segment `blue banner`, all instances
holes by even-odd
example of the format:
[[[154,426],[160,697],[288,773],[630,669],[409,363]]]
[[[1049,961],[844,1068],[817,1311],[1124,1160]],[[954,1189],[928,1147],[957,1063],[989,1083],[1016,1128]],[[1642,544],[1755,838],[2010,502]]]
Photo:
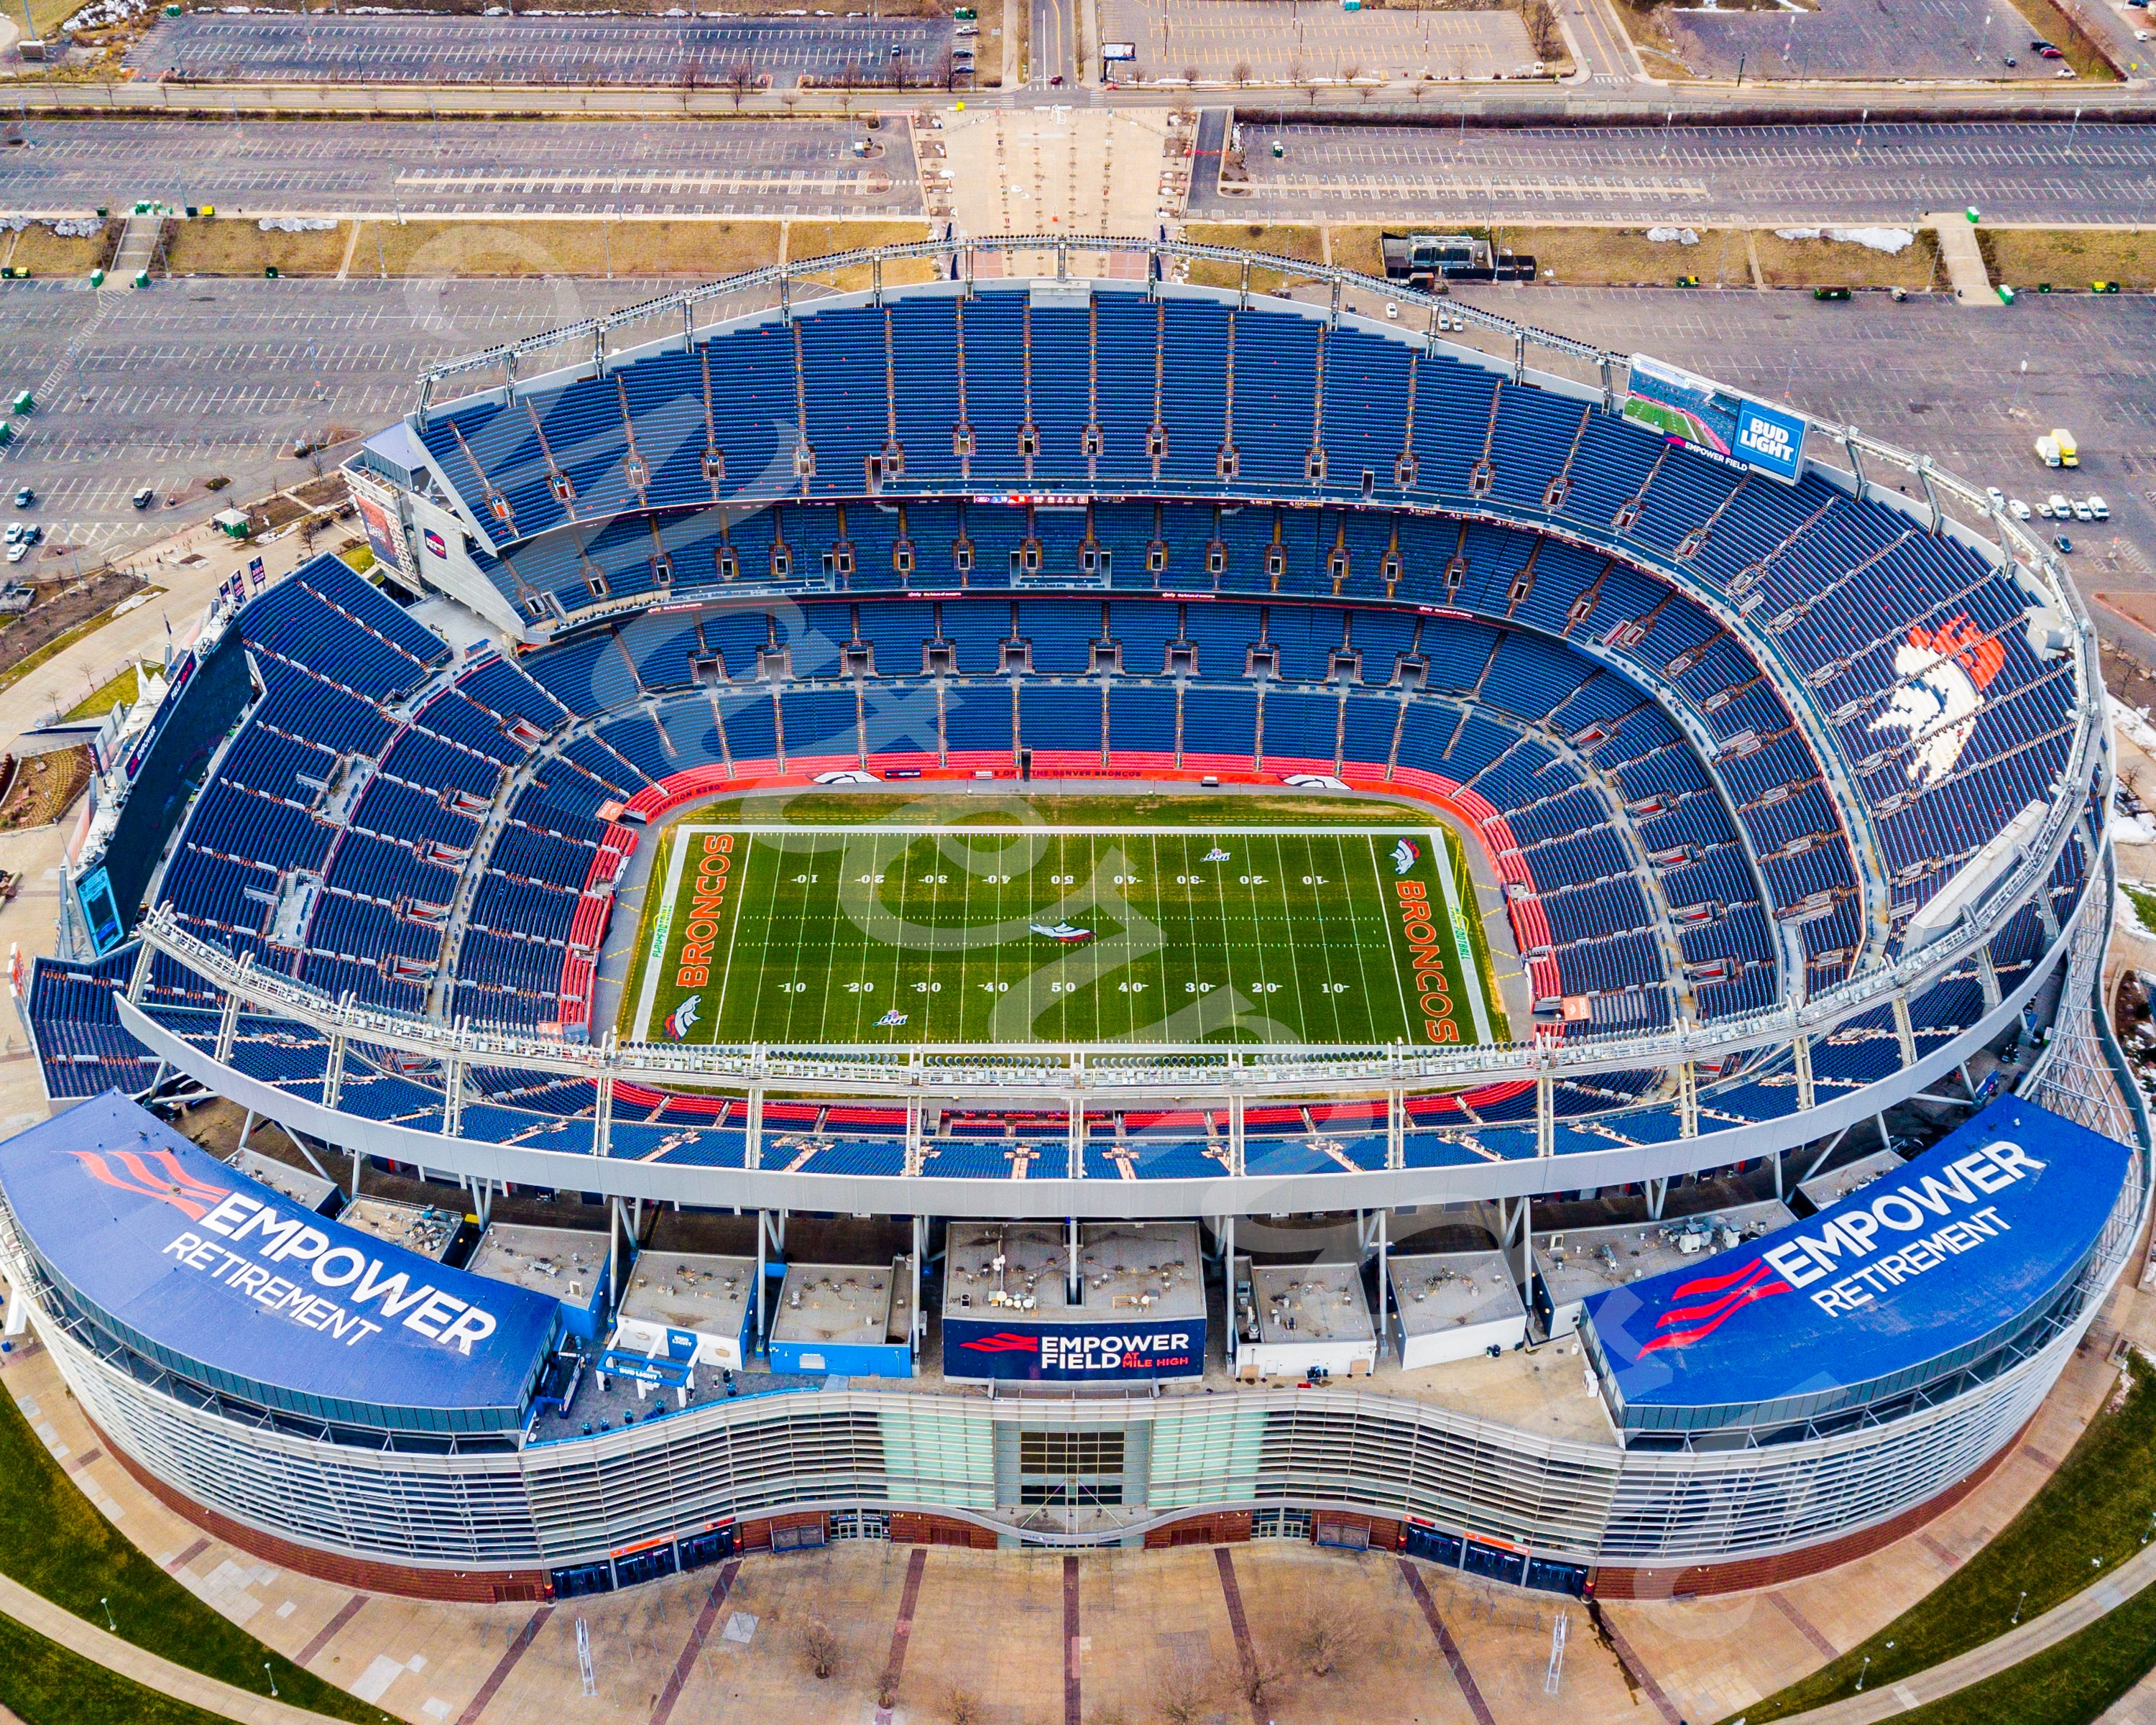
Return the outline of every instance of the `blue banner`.
[[[1583,1318],[1605,1378],[1627,1409],[1746,1407],[1873,1384],[1982,1344],[2056,1296],[2082,1271],[2102,1232],[2128,1171],[2126,1147],[2015,1097],[1988,1106],[1928,1152],[1804,1220],[1689,1266],[1588,1296]]]
[[[944,1375],[956,1378],[1100,1383],[1199,1377],[1204,1372],[1206,1323],[1202,1318],[1016,1326],[947,1317],[942,1327]]]

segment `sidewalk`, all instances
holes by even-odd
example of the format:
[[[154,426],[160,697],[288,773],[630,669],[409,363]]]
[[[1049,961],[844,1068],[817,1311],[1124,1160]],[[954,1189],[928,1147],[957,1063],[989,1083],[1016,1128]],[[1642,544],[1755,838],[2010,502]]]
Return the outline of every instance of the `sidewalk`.
[[[0,1575],[0,1613],[80,1656],[161,1694],[247,1725],[338,1725],[324,1716],[239,1689],[182,1667],[84,1621],[10,1579]]]
[[[1869,1725],[1971,1686],[2055,1645],[2093,1624],[2156,1580],[2156,1544],[2151,1544],[2118,1567],[2112,1574],[2046,1613],[1964,1654],[1899,1682],[1879,1686],[1830,1706],[1790,1717],[1783,1725]]]

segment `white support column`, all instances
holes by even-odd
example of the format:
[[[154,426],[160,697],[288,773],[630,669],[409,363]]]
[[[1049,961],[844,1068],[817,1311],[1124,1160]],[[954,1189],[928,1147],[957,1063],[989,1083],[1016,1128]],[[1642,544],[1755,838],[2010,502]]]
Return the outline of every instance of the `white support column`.
[[[756,1261],[755,1309],[757,1338],[757,1353],[764,1353],[769,1329],[769,1300],[766,1269],[767,1220],[766,1213],[760,1209],[756,1214]]]
[[[322,1106],[326,1109],[336,1109],[340,1102],[346,1039],[341,1030],[331,1034],[322,1091]]]
[[[242,1129],[238,1140],[238,1149],[244,1153],[249,1147],[249,1142],[256,1118],[255,1111],[250,1108],[246,1111]]]
[[[924,1341],[927,1325],[921,1302],[923,1266],[928,1234],[928,1219],[925,1214],[912,1217],[911,1267],[911,1306],[912,1319],[910,1329],[910,1345],[912,1356],[917,1361]]]
[[[1917,1055],[1907,993],[1897,993],[1892,1000],[1892,1015],[1903,1068],[1912,1066],[1917,1061]]]
[[[1225,1357],[1232,1373],[1238,1354],[1240,1340],[1235,1304],[1235,1218],[1232,1214],[1223,1218],[1221,1226],[1222,1256],[1224,1270],[1224,1308],[1226,1314],[1226,1337]]]
[[[139,942],[136,957],[131,975],[126,996],[131,1004],[138,1004],[146,987],[155,956],[155,950],[145,938]]]
[[[1977,947],[1975,966],[1984,1005],[1987,1012],[1996,1009],[2001,1003],[2002,993],[1989,944]]]
[[[1815,1105],[1815,1088],[1809,1034],[1799,1033],[1794,1040],[1792,1045],[1799,1111],[1809,1111]]]
[[[464,1024],[459,1021],[459,1046],[445,1061],[444,1086],[444,1107],[442,1135],[447,1138],[460,1136],[465,1062],[461,1046]]]
[[[610,1325],[613,1313],[619,1306],[624,1227],[621,1198],[617,1195],[609,1199],[609,1231],[607,1324]]]
[[[1377,1263],[1377,1290],[1378,1301],[1376,1329],[1377,1358],[1373,1363],[1373,1373],[1386,1352],[1389,1327],[1389,1210],[1380,1209],[1378,1219]]]
[[[1239,1177],[1245,1172],[1245,1102],[1240,1090],[1230,1091],[1229,1097],[1230,1172]]]
[[[1686,1139],[1697,1137],[1699,1132],[1699,1119],[1697,1069],[1691,1061],[1686,1060],[1678,1067],[1681,1133]]]
[[[1404,1092],[1396,1088],[1387,1091],[1387,1167],[1389,1171],[1404,1168],[1404,1135],[1406,1118]]]
[[[1533,1311],[1534,1271],[1531,1197],[1524,1194],[1522,1199],[1522,1274],[1521,1279],[1523,1301],[1529,1312]]]
[[[1548,1070],[1538,1072],[1536,1080],[1536,1153],[1539,1158],[1553,1156],[1554,1145],[1553,1078]]]
[[[1080,1301],[1081,1284],[1078,1261],[1079,1246],[1079,1225],[1076,1217],[1066,1217],[1066,1302],[1074,1305]]]
[[[1661,1219],[1669,1182],[1666,1177],[1659,1178],[1650,1178],[1645,1182],[1650,1219],[1658,1221]]]
[[[914,1176],[920,1173],[923,1151],[925,1103],[916,1099],[907,1102],[904,1168],[905,1174]]]
[[[760,1168],[764,1092],[762,1085],[752,1085],[748,1091],[745,1166],[750,1169]]]
[[[1069,1098],[1067,1111],[1067,1176],[1074,1180],[1084,1178],[1084,1157],[1085,1110],[1081,1094],[1074,1091]]]
[[[236,1034],[237,1020],[241,1007],[241,1001],[237,993],[228,993],[222,1005],[213,1058],[220,1065],[229,1065]]]
[[[609,1157],[614,1076],[613,1067],[610,1064],[602,1069],[595,1084],[594,1155],[603,1159]]]

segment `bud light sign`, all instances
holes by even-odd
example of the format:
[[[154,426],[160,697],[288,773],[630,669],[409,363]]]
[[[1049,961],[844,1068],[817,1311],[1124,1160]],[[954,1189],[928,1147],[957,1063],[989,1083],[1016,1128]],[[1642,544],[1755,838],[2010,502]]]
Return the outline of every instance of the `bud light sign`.
[[[1803,453],[1804,422],[1796,415],[1745,398],[1739,398],[1733,454],[1778,479],[1793,482],[1797,479]]]
[[[944,1371],[950,1378],[1101,1383],[1202,1376],[1205,1349],[1205,1323],[1202,1318],[1136,1321],[1129,1323],[1067,1323],[1019,1326],[946,1317],[943,1326]]]

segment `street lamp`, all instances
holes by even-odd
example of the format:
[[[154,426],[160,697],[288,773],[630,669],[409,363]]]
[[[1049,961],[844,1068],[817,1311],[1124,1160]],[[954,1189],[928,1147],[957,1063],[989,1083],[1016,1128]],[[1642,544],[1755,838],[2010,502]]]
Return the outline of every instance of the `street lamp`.
[[[111,1632],[116,1634],[116,1625],[110,1609],[108,1598],[100,1595],[100,1604],[104,1608],[108,1619],[108,1627]]]

